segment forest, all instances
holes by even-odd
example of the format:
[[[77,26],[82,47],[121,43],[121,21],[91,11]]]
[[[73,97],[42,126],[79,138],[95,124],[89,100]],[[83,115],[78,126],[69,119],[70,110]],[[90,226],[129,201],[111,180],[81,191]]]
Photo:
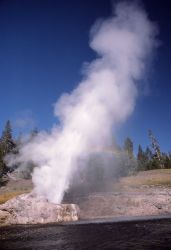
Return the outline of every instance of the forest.
[[[137,150],[137,154],[135,154],[134,144],[130,137],[125,138],[124,142],[122,147],[116,144],[113,149],[109,150],[114,154],[116,153],[122,157],[122,168],[120,172],[120,176],[127,175],[131,173],[139,171],[143,171],[155,169],[166,169],[171,168],[171,153],[161,152],[160,146],[155,136],[151,130],[149,130],[148,133],[149,140],[149,144],[144,150],[140,144]],[[13,137],[13,134],[11,122],[8,120],[5,125],[0,138],[0,181],[6,175],[10,172],[14,171],[18,166],[8,167],[5,162],[5,156],[9,154],[9,153],[18,154],[19,150],[22,146],[22,138],[21,134],[17,139]],[[34,164],[30,164],[24,174],[23,173],[24,178],[30,178],[30,174],[34,168]],[[38,129],[33,129],[35,130],[30,131],[30,135],[28,136],[27,140],[31,140],[38,133]]]

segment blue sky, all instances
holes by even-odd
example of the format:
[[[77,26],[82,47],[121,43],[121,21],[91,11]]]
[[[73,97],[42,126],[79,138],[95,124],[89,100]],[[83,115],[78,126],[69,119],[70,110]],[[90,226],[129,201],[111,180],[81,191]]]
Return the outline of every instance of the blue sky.
[[[39,129],[50,129],[52,125],[56,121],[53,115],[53,105],[63,92],[69,92],[78,84],[81,79],[81,69],[84,62],[88,62],[96,57],[95,53],[89,48],[89,30],[97,18],[104,17],[108,17],[111,13],[111,1],[105,0],[88,0],[84,1],[74,0],[61,0],[57,1],[53,0],[42,1],[34,0],[5,0],[0,2],[0,115],[0,132],[8,118],[12,121],[14,128],[14,132],[18,132],[17,124],[20,124],[20,129],[24,130],[24,123],[21,121],[27,121],[27,129],[35,126]],[[161,1],[147,0],[143,2],[150,18],[158,23],[160,32],[159,34],[160,46],[154,58],[152,66],[149,70],[149,73],[142,84],[146,86],[147,91],[141,90],[136,104],[135,111],[125,124],[119,130],[117,136],[118,142],[121,143],[126,136],[130,136],[134,142],[136,148],[139,143],[145,147],[149,142],[147,134],[148,128],[152,129],[164,151],[171,151],[171,78],[170,74],[171,68],[171,4],[169,0]]]

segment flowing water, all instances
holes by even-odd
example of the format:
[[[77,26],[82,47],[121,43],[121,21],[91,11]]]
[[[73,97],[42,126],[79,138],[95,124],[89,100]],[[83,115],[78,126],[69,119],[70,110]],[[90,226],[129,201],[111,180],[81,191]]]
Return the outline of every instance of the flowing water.
[[[144,249],[146,250],[171,249],[171,217],[162,216],[164,217],[157,217],[131,218],[124,218],[103,220],[81,221],[74,223],[40,225],[29,226],[31,225],[20,226],[0,227],[0,249],[5,250],[12,249],[10,250],[19,249],[24,250],[28,249],[43,250],[47,249],[50,250],[56,249],[61,250],[68,250],[111,249],[133,249],[139,250]]]

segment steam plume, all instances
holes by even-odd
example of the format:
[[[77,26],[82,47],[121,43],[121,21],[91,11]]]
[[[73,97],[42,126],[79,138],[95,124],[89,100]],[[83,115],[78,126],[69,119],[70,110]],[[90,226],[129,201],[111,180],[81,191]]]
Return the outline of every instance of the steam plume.
[[[19,155],[8,157],[8,164],[25,164],[30,161],[36,164],[32,178],[37,194],[47,197],[49,201],[56,203],[61,203],[64,193],[68,188],[73,175],[77,170],[77,160],[81,154],[88,152],[92,149],[105,147],[110,142],[111,132],[133,112],[137,95],[137,89],[136,82],[142,78],[145,68],[145,63],[148,59],[155,45],[156,28],[149,20],[144,10],[136,4],[129,4],[125,2],[116,5],[113,16],[105,20],[97,21],[90,31],[90,46],[99,56],[87,66],[84,75],[83,79],[75,90],[70,94],[64,94],[55,105],[54,114],[58,117],[60,124],[52,128],[51,133],[41,132],[30,142],[26,143],[20,150]]]

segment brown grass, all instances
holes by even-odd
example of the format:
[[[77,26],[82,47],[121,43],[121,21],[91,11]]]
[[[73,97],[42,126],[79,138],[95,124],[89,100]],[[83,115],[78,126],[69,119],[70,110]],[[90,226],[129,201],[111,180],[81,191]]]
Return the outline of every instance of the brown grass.
[[[137,187],[139,191],[139,188],[144,186],[149,187],[161,186],[159,187],[171,187],[171,169],[162,169],[160,170],[154,170],[138,172],[136,175],[125,177],[119,179],[118,182],[111,184],[111,188],[116,191],[125,190],[129,190],[129,188],[133,190],[134,191]],[[10,199],[16,196],[21,194],[30,192],[32,189],[32,183],[27,180],[21,180],[19,181],[11,181],[4,187],[0,188],[0,204],[4,203]]]
[[[138,173],[134,176],[125,177],[120,179],[119,184],[123,186],[138,187],[143,185],[152,186],[164,186],[171,187],[171,169],[163,169],[161,170],[157,170],[143,171]]]
[[[31,191],[33,187],[32,182],[31,180],[19,179],[15,180],[13,179],[9,179],[9,181],[4,186],[0,187],[0,204],[4,203],[10,199],[16,197],[18,195],[30,192]]]
[[[26,191],[22,190],[24,191],[17,191],[9,192],[2,194],[0,194],[0,204],[2,204],[9,200],[10,199],[11,199],[19,195],[24,193],[28,193],[30,191]]]

